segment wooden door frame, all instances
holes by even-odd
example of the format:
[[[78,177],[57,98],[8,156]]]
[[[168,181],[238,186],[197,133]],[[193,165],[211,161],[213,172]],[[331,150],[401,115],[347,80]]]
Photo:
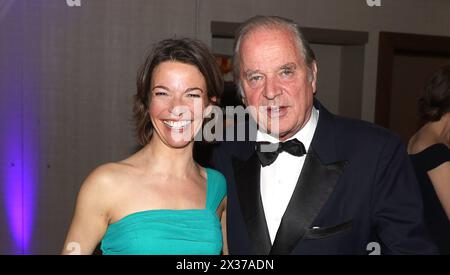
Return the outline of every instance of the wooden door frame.
[[[387,32],[380,32],[379,43],[376,95],[375,116],[375,123],[389,129],[390,109],[392,90],[394,58],[396,54],[403,52],[416,54],[421,56],[425,55],[434,56],[450,56],[450,37],[414,34]]]

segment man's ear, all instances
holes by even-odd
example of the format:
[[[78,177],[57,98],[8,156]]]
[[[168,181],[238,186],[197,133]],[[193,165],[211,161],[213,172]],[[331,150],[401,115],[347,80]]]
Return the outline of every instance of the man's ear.
[[[313,94],[315,94],[317,90],[317,74],[318,70],[316,61],[313,61],[311,65],[311,74],[312,80],[311,78],[311,83],[313,90]]]
[[[246,97],[243,95],[241,95],[241,99],[243,104],[246,106],[248,106],[248,103]]]

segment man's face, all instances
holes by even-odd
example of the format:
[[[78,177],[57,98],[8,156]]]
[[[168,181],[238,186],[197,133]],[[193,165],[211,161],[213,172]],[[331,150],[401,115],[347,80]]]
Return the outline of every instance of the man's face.
[[[240,44],[240,80],[245,96],[244,101],[247,105],[255,108],[257,112],[252,114],[258,125],[283,141],[295,135],[308,121],[312,110],[313,96],[316,90],[316,76],[317,70],[315,62],[312,67],[311,78],[308,78],[308,71],[301,52],[297,49],[297,45],[293,36],[288,30],[259,28],[248,34]]]

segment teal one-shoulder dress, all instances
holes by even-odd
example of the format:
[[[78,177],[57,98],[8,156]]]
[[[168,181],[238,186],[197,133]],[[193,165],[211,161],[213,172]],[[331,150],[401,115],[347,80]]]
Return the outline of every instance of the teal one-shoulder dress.
[[[223,175],[219,172],[212,169],[206,168],[207,179],[206,204],[206,209],[191,209],[175,210],[163,209],[142,211],[128,215],[113,224],[110,224],[101,243],[101,249],[104,255],[124,255],[128,254],[137,255],[187,255],[191,254],[198,255],[216,255],[221,253],[223,244],[222,237],[221,224],[219,218],[216,213],[217,208],[226,195],[226,181]]]

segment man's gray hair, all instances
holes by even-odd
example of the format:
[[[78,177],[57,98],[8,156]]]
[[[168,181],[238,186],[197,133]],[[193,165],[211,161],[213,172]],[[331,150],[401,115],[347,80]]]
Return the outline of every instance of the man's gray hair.
[[[245,37],[247,35],[253,31],[260,28],[275,29],[286,29],[291,32],[296,41],[299,52],[302,53],[308,72],[308,80],[312,81],[313,76],[312,71],[312,66],[316,59],[315,55],[307,40],[306,40],[297,23],[289,19],[276,16],[254,16],[243,23],[238,30],[235,37],[233,60],[233,72],[234,80],[241,96],[244,97],[244,95],[240,78],[240,62],[241,58],[240,51],[240,46],[242,41]]]

